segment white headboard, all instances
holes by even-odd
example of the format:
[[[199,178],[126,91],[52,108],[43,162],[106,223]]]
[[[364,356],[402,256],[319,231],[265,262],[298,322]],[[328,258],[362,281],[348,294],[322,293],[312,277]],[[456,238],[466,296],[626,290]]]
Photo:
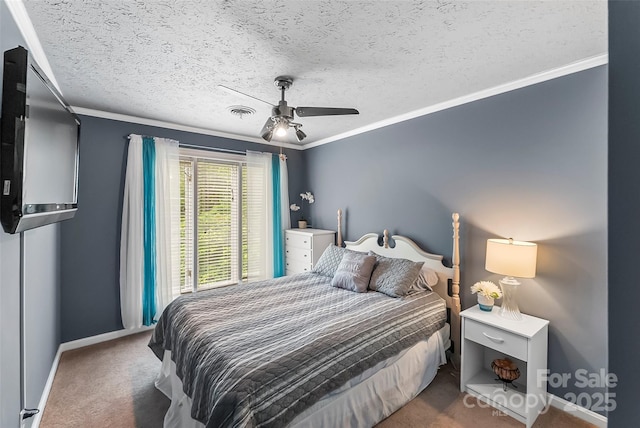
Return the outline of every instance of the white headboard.
[[[382,246],[379,242],[380,236],[375,233],[366,234],[356,241],[344,241],[347,249],[364,252],[371,251],[383,256],[393,258],[402,258],[414,261],[424,261],[423,269],[428,268],[436,272],[439,278],[438,284],[432,288],[446,301],[447,306],[450,310],[451,339],[454,343],[454,354],[459,357],[460,347],[460,319],[459,314],[461,310],[459,292],[460,273],[459,258],[459,213],[452,213],[453,238],[452,267],[445,266],[442,262],[443,256],[429,253],[423,250],[413,241],[406,237],[393,234],[392,238],[395,243],[394,247],[389,246],[389,231],[384,229]],[[342,211],[338,209],[338,246],[342,245],[342,239],[341,223]],[[451,290],[449,290],[448,283],[451,279]]]

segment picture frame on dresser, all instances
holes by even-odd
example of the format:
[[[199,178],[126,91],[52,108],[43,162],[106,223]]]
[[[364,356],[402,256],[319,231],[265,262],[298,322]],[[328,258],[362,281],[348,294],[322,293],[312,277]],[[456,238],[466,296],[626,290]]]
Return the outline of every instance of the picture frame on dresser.
[[[287,276],[299,273],[310,272],[313,268],[326,248],[335,243],[336,232],[331,230],[306,228],[302,229],[289,229],[285,231],[285,262],[286,268],[285,273]]]

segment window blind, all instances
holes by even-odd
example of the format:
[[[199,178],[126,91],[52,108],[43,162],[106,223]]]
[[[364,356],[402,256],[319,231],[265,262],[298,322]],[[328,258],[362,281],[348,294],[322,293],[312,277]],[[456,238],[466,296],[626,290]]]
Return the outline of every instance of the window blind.
[[[246,185],[243,181],[243,172],[247,169],[242,162],[183,156],[180,162],[180,194],[181,198],[180,209],[181,293],[238,283],[247,277],[247,250]]]
[[[202,160],[197,163],[197,186],[196,190],[197,206],[197,258],[198,288],[208,288],[219,285],[224,285],[238,282],[238,253],[239,203],[240,199],[239,190],[239,169],[237,165]]]

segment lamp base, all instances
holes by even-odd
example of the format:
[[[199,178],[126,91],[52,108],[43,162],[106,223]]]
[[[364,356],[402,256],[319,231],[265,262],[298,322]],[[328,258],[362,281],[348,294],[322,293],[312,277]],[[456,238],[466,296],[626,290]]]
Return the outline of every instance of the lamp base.
[[[498,312],[501,317],[515,321],[521,321],[523,318],[518,307],[516,298],[518,289],[521,283],[512,277],[506,277],[499,281],[502,290],[503,296],[502,304],[500,309]]]

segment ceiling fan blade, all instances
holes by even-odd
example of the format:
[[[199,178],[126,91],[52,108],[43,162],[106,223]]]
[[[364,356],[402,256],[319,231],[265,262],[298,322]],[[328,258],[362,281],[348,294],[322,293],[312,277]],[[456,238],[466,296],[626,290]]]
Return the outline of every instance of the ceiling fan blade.
[[[218,85],[218,89],[219,88],[229,93],[236,95],[240,95],[254,100],[259,101],[273,107],[274,106],[273,104],[253,96],[244,93],[234,89],[227,87],[223,85]]]
[[[317,107],[295,107],[296,114],[300,117],[321,116],[340,115],[344,115],[359,114],[358,110],[351,108],[339,108]]]

